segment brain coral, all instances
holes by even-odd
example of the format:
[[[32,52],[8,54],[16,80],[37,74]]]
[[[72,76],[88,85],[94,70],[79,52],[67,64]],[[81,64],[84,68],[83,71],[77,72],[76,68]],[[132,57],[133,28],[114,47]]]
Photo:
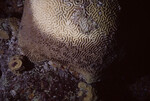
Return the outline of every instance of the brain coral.
[[[110,59],[112,54],[114,41],[113,37],[117,29],[117,17],[119,10],[119,6],[117,0],[26,0],[25,3],[24,11],[21,24],[18,38],[20,46],[24,52],[32,61],[37,62],[46,60],[50,60],[60,64],[67,67],[71,70],[75,71],[83,76],[88,83],[95,81],[97,76],[98,72],[102,70],[107,61],[110,56]]]

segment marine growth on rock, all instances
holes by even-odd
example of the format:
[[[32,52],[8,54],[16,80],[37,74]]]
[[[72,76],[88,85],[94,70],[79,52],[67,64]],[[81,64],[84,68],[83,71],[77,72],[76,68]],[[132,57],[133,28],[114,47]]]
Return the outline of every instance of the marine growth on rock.
[[[74,71],[80,74],[84,78],[87,83],[91,83],[97,80],[99,72],[109,64],[110,64],[113,59],[114,52],[114,44],[115,46],[114,36],[117,30],[117,25],[118,15],[120,8],[118,4],[117,0],[25,0],[24,11],[20,27],[18,38],[20,46],[24,52],[25,55],[28,56],[31,61],[36,62],[47,60],[50,60],[55,63],[67,67],[70,71]]]

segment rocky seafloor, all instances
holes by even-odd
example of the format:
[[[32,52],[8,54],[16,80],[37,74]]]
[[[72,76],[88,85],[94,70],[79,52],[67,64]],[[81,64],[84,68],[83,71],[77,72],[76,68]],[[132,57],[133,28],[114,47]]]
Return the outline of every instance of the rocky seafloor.
[[[0,101],[84,101],[88,101],[90,98],[90,94],[95,92],[89,92],[88,89],[92,89],[89,85],[86,89],[82,89],[78,86],[83,86],[83,88],[86,86],[82,80],[75,77],[67,70],[53,67],[51,61],[46,61],[35,64],[33,63],[25,56],[23,54],[17,43],[17,36],[23,10],[23,0],[0,0]],[[126,56],[119,62],[114,63],[107,72],[101,82],[96,83],[91,86],[96,89],[98,98],[103,101],[150,101],[150,73],[147,68],[143,68],[147,65],[143,65],[147,59],[143,60],[143,56],[137,55],[138,59],[139,57],[141,61],[137,61],[136,57],[135,57],[137,53],[131,57]],[[135,47],[132,51],[134,51],[139,48]],[[134,58],[136,62],[132,62]],[[142,52],[142,48],[139,53]],[[131,52],[130,55],[135,52]],[[131,48],[130,46],[127,48]]]
[[[1,29],[0,44],[0,73],[0,101],[60,101],[61,98],[61,101],[76,101],[81,99],[77,95],[79,90],[78,88],[78,84],[79,80],[71,75],[67,70],[64,70],[52,67],[50,61],[47,61],[36,64],[31,63],[27,58],[27,57],[23,56],[21,51],[17,44],[17,37],[18,29],[17,25],[11,23],[15,23],[19,25],[19,20],[15,18],[8,18],[4,19],[4,18],[0,20],[0,26],[1,24],[0,31]],[[23,60],[19,59],[14,61],[13,58],[17,58],[21,56]],[[21,65],[19,65],[19,61],[21,61]]]
[[[51,61],[48,61],[40,62],[36,64],[32,63],[26,56],[24,56],[21,50],[18,45],[18,40],[17,38],[19,26],[23,9],[23,0],[13,0],[11,1],[7,0],[5,1],[1,1],[0,4],[1,9],[0,10],[0,16],[1,14],[0,23],[0,101],[76,101],[89,100],[90,96],[90,92],[88,92],[88,89],[93,89],[89,85],[86,90],[86,84],[80,80],[76,78],[66,69],[61,69],[53,67]],[[82,89],[82,87],[85,87],[85,89]],[[89,93],[88,95],[87,97],[87,93]]]

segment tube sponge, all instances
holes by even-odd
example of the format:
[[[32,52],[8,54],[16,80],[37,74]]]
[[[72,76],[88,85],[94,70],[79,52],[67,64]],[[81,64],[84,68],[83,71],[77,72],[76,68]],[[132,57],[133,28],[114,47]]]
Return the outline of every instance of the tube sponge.
[[[8,65],[11,71],[15,74],[19,74],[19,70],[20,71],[23,69],[21,68],[23,63],[22,62],[23,57],[18,55],[16,55],[14,56],[10,59],[10,61]]]
[[[87,84],[83,82],[79,82],[78,84],[78,88],[81,90],[78,92],[78,96],[83,96],[83,92],[86,92],[85,96],[86,95],[83,99],[83,101],[96,101],[97,99],[97,97],[95,93],[94,89],[91,85],[87,85]]]
[[[34,68],[34,64],[26,57],[22,55],[14,55],[10,60],[8,65],[10,69],[13,73],[18,75],[19,74],[23,73],[25,71],[29,71]]]

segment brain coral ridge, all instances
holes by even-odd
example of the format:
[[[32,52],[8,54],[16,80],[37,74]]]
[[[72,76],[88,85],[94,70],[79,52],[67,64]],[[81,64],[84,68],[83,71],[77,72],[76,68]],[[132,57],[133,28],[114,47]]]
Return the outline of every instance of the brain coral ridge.
[[[119,10],[119,6],[117,0],[25,0],[24,12],[23,15],[20,28],[18,37],[20,46],[24,52],[32,61],[37,62],[46,60],[50,60],[68,67],[69,69],[77,72],[83,76],[88,83],[95,81],[97,75],[97,71],[103,70],[106,59],[111,58],[112,54],[114,41],[113,37],[117,29],[117,17]]]

